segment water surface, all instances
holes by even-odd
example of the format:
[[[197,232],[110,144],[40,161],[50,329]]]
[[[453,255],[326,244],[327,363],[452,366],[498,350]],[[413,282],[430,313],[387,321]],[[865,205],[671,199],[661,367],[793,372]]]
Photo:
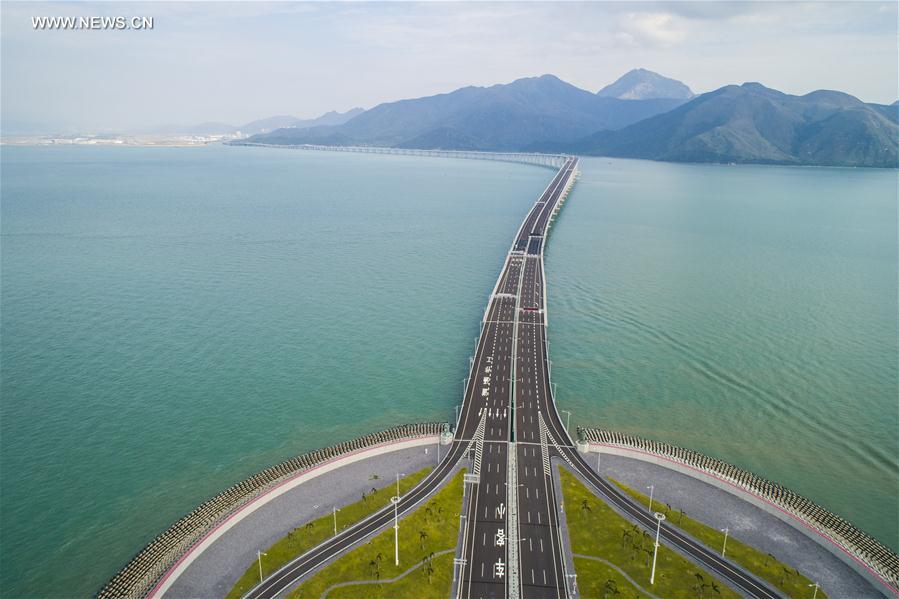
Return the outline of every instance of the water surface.
[[[0,592],[14,596],[89,596],[149,539],[201,501],[262,467],[313,448],[404,422],[451,419],[485,302],[513,236],[530,205],[552,176],[549,169],[492,162],[211,146],[203,148],[2,148],[0,364]],[[573,423],[607,426],[697,448],[790,485],[895,547],[897,542],[896,289],[896,173],[872,170],[694,166],[586,159],[580,179],[551,234],[547,255],[553,370],[562,407],[574,411]]]
[[[582,175],[553,230],[546,259],[553,371],[561,407],[573,411],[572,424],[600,426],[637,434],[703,451],[785,484],[843,516],[892,547],[899,548],[899,420],[897,374],[897,172],[890,170],[756,166],[679,165],[628,160],[586,159],[581,162]]]
[[[554,173],[549,169],[495,162],[210,146],[202,148],[2,148],[2,405],[0,411],[1,595],[25,597],[90,596],[147,541],[202,500],[263,467],[308,450],[401,423],[451,419],[483,307],[521,217]]]

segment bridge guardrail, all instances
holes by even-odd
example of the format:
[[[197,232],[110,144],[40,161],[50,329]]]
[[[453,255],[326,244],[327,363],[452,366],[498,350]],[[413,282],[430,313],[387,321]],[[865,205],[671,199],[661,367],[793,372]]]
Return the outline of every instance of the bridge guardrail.
[[[439,435],[444,429],[444,423],[432,422],[402,425],[309,452],[295,457],[268,468],[230,487],[200,505],[153,539],[112,578],[104,586],[97,595],[97,599],[128,598],[137,599],[146,596],[163,575],[188,551],[219,523],[257,497],[286,479],[344,454],[399,440],[428,436]]]
[[[834,514],[816,503],[781,485],[721,460],[671,444],[604,429],[578,427],[578,437],[589,443],[640,451],[678,463],[728,483],[754,496],[760,497],[780,510],[794,517],[841,549],[850,557],[857,561],[893,590],[894,594],[899,594],[899,555],[843,518]]]

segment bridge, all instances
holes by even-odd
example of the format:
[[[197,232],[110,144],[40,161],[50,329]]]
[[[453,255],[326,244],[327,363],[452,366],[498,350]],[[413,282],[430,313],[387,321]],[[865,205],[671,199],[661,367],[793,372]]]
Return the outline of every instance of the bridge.
[[[466,478],[467,511],[462,516],[462,541],[455,567],[454,596],[461,598],[564,598],[577,596],[572,573],[567,570],[558,519],[561,499],[555,496],[551,467],[560,460],[587,482],[594,492],[630,520],[654,533],[657,523],[652,514],[595,473],[583,459],[566,430],[556,408],[547,349],[547,311],[543,253],[550,225],[577,176],[578,158],[565,156],[557,173],[529,211],[513,241],[486,308],[450,450],[436,468],[410,492],[400,498],[396,508],[400,517],[413,511],[447,480],[461,460],[469,458],[471,466]],[[394,509],[392,505],[340,533],[282,567],[246,595],[250,599],[278,597],[314,570],[393,523]],[[661,527],[662,540],[749,597],[772,598],[781,596],[769,586],[664,522]]]
[[[563,155],[525,152],[491,152],[468,150],[440,150],[388,147],[378,146],[340,146],[309,144],[269,144],[237,140],[226,142],[226,145],[261,147],[301,150],[336,152],[347,152],[377,154],[404,155],[430,157],[487,160],[528,164],[558,169],[565,163],[567,157]]]

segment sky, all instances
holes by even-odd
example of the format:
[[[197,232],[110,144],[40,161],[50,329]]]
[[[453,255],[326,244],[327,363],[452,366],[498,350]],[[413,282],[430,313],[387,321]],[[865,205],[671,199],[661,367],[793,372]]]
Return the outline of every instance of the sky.
[[[222,122],[238,125],[275,114],[311,118],[328,111],[374,106],[382,102],[446,92],[468,85],[485,86],[548,73],[594,92],[633,68],[645,68],[682,81],[699,94],[728,84],[756,81],[788,93],[803,94],[818,89],[837,89],[869,102],[892,103],[897,99],[897,2],[422,2],[270,2],[119,2],[4,2],[0,3],[0,128],[5,133],[142,131],[166,125]],[[153,30],[35,30],[32,16],[114,16],[154,18]]]

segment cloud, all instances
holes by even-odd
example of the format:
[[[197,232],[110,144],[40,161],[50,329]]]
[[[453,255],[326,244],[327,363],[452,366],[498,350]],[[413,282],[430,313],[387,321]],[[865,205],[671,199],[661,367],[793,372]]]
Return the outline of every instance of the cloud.
[[[377,4],[360,6],[355,10],[344,13],[339,26],[344,35],[350,40],[384,48],[400,48],[407,51],[440,49],[446,51],[465,49],[496,49],[498,39],[504,44],[512,40],[503,34],[503,23],[515,23],[515,28],[531,29],[530,24],[537,22],[534,18],[541,10],[538,6],[514,3],[497,5],[491,4],[439,3],[410,6],[400,3],[387,5]],[[521,39],[525,45],[529,40]]]
[[[620,29],[615,35],[619,39],[630,43],[656,45],[666,47],[677,44],[685,40],[687,36],[684,20],[668,12],[631,12],[623,15],[619,21]]]

